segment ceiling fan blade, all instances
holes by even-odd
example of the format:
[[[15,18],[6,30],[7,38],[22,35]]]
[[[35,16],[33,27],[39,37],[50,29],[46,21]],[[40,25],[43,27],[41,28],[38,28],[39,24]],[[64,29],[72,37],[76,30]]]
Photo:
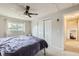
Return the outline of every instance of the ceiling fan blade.
[[[30,7],[31,6],[26,6],[26,11],[29,11]]]
[[[31,18],[30,14],[27,15]]]
[[[31,15],[39,15],[36,13],[28,13]]]

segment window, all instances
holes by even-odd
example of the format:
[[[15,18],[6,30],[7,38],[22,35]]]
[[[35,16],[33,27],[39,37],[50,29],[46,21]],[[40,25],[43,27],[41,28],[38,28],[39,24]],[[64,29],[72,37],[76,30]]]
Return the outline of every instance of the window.
[[[18,23],[20,22],[8,22],[8,31],[11,32],[25,32],[25,23],[20,23],[22,22]]]

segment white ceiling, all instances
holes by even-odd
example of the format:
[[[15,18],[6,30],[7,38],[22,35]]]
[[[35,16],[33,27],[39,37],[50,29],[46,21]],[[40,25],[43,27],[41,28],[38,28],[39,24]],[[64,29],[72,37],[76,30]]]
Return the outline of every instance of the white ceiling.
[[[65,18],[69,20],[69,19],[74,20],[75,18],[79,18],[79,11],[74,11],[76,12],[72,12],[64,15]]]
[[[17,18],[21,19],[28,20],[40,17],[42,17],[49,14],[54,13],[61,10],[71,7],[77,4],[67,3],[62,3],[64,4],[58,3],[0,3],[0,15],[2,15],[10,17]],[[37,13],[40,15],[36,15],[32,16],[32,18],[27,17],[29,16],[24,15],[25,7],[27,5],[31,6],[30,7],[30,12]]]

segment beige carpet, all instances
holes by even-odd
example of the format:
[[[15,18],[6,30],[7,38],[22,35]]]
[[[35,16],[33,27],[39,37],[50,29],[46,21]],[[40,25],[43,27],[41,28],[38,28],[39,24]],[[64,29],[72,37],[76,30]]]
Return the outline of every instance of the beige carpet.
[[[65,40],[64,44],[65,42],[64,46],[66,51],[70,51],[79,53],[79,41],[75,40]]]

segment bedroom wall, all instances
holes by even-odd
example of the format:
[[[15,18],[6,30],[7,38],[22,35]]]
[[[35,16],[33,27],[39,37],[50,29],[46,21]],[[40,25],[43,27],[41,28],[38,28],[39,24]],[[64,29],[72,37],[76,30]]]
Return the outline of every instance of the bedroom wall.
[[[52,52],[50,51],[54,50],[59,51],[64,51],[64,36],[65,38],[64,31],[64,15],[70,13],[77,11],[79,11],[79,5],[78,5],[71,7],[60,11],[53,14],[50,14],[44,17],[36,19],[37,20],[46,20],[45,23],[46,21],[45,25],[46,25],[45,31],[46,29],[45,34],[45,40],[49,40],[47,41],[49,45],[49,48],[46,50],[49,51],[51,54]],[[34,27],[38,25],[33,25],[35,26],[32,26],[33,31],[34,29]],[[32,22],[32,25],[34,22],[36,21]],[[59,21],[56,20],[59,19]],[[39,31],[38,30],[38,32],[39,32]],[[34,35],[34,32],[33,33]]]
[[[10,34],[7,34],[7,20],[11,20],[9,21],[14,20],[18,20],[18,22],[21,21],[22,23],[23,20],[16,19],[7,17],[1,16],[0,17],[0,37],[5,37]],[[29,21],[24,21],[25,23],[25,35],[30,34],[31,34],[31,22]]]
[[[5,22],[5,17],[0,16],[0,37],[4,37],[6,35],[6,31],[5,33],[6,29]]]

